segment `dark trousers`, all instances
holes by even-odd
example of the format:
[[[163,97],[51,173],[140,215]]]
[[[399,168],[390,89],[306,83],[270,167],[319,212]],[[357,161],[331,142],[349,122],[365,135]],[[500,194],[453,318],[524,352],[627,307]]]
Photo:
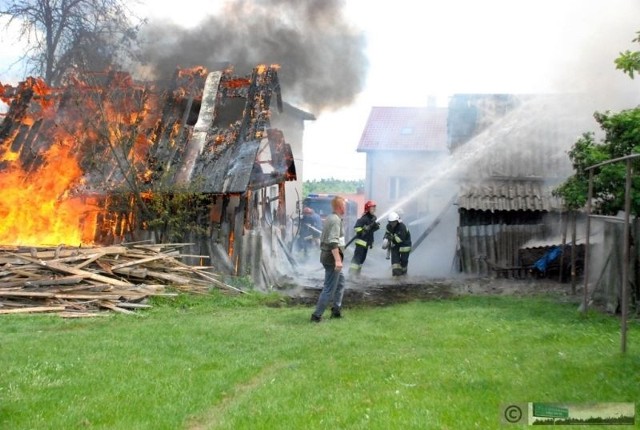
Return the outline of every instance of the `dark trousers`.
[[[334,302],[332,307],[339,310],[342,306],[342,301],[344,293],[345,283],[345,279],[342,271],[336,271],[334,265],[324,265],[325,274],[323,288],[318,298],[315,311],[313,313],[316,317],[321,317],[329,303]]]
[[[369,247],[356,244],[354,252],[351,262],[349,271],[351,272],[359,273],[361,271],[363,263],[365,262]]]
[[[392,276],[398,276],[406,274],[407,272],[409,256],[409,252],[401,252],[395,247],[391,249]]]

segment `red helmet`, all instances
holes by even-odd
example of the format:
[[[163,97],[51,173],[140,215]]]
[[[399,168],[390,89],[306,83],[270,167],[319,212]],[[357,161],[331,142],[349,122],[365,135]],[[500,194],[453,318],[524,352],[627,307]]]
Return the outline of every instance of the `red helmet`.
[[[375,202],[371,200],[370,200],[365,203],[364,208],[365,212],[368,212],[370,208],[375,207],[377,206]]]

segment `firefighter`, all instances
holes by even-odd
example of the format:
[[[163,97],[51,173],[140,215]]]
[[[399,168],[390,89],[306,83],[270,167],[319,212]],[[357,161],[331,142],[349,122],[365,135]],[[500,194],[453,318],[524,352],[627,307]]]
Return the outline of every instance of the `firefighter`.
[[[369,200],[364,204],[364,213],[356,222],[354,227],[355,233],[355,249],[349,270],[350,274],[358,276],[361,272],[362,266],[367,257],[368,249],[373,248],[374,238],[374,234],[380,227],[375,214],[376,208],[376,202]]]
[[[300,231],[298,240],[299,247],[303,252],[304,256],[307,256],[309,249],[319,246],[320,239],[320,235],[322,231],[323,225],[321,217],[310,207],[303,207],[303,215],[301,220]]]
[[[399,276],[407,274],[408,261],[412,243],[410,232],[404,223],[400,219],[399,215],[395,212],[391,212],[388,217],[388,221],[382,246],[383,249],[390,249],[392,269],[392,276]]]

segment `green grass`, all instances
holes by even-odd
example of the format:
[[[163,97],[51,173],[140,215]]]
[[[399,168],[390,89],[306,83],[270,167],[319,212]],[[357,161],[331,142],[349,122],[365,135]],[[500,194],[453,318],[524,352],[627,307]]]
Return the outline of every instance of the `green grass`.
[[[371,429],[470,429],[519,428],[500,424],[500,406],[509,402],[633,402],[640,398],[640,335],[640,326],[631,322],[627,354],[620,354],[619,320],[595,313],[579,314],[574,304],[562,304],[546,298],[468,297],[445,301],[417,302],[377,308],[346,308],[344,319],[310,324],[311,307],[274,307],[275,296],[231,297],[215,293],[210,296],[157,300],[153,308],[136,316],[110,315],[104,318],[71,320],[39,315],[7,315],[1,317],[0,377],[0,429]]]

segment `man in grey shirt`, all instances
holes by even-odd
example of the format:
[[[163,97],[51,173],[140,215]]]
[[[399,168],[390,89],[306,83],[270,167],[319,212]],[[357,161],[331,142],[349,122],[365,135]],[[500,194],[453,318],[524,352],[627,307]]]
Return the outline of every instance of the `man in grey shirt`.
[[[325,270],[324,285],[317,302],[316,308],[311,317],[311,322],[321,322],[323,314],[330,301],[334,301],[331,310],[331,318],[341,318],[342,299],[344,291],[345,279],[342,271],[343,267],[345,240],[343,222],[343,217],[345,213],[346,205],[344,198],[337,196],[331,202],[333,213],[326,218],[321,237],[321,252],[320,261]]]

